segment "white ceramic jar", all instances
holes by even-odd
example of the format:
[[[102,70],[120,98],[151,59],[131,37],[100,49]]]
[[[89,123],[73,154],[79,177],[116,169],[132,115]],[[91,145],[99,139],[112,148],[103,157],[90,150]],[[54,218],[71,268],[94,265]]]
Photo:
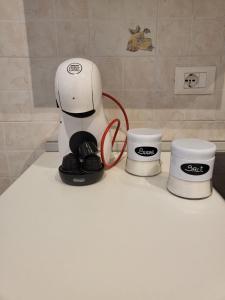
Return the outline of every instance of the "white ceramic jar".
[[[212,191],[212,186],[211,181],[213,172],[215,157],[216,147],[213,143],[206,141],[198,139],[180,139],[172,141],[171,152],[171,156],[170,169],[167,187],[170,192],[176,195],[184,198],[193,199],[198,199],[205,198],[211,195]]]
[[[128,140],[127,145],[127,152],[126,171],[134,175],[141,176],[153,176],[160,173],[161,169],[160,158],[160,151],[161,133],[160,131],[147,128],[137,128],[135,129],[129,129],[127,136]]]

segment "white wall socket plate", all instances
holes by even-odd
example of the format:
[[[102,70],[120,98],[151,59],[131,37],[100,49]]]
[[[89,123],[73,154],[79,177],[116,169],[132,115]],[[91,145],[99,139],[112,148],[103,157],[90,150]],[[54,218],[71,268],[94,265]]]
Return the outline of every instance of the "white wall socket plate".
[[[215,87],[216,71],[216,66],[201,66],[197,67],[178,67],[176,68],[175,79],[175,94],[213,94],[214,92]]]

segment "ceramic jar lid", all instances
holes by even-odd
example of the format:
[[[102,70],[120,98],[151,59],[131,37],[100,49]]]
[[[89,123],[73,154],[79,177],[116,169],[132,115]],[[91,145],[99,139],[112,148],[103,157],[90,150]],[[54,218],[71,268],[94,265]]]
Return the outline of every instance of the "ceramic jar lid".
[[[159,142],[161,138],[162,135],[160,131],[158,130],[147,128],[137,128],[133,129],[129,129],[127,134],[128,136],[128,141],[136,142],[136,143],[140,142],[141,143],[145,142],[149,143],[154,142]]]
[[[208,160],[214,157],[215,155],[216,149],[216,145],[210,142],[204,140],[198,139],[178,139],[173,141],[171,147],[171,151],[172,155],[178,156],[178,157],[187,159]]]

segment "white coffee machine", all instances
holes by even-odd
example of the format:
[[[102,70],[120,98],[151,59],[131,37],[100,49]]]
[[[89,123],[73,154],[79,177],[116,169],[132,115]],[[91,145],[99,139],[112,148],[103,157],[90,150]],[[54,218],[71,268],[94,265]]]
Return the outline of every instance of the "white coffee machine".
[[[96,65],[92,62],[86,59],[80,58],[74,58],[67,60],[60,64],[57,70],[55,80],[55,91],[57,104],[61,111],[60,124],[58,142],[61,158],[71,152],[69,144],[71,136],[75,133],[81,131],[85,131],[91,133],[97,139],[98,147],[100,146],[101,138],[106,127],[107,127],[107,123],[102,104],[102,86],[100,73]],[[104,153],[107,160],[109,160],[111,152],[111,140],[109,135],[104,143]]]

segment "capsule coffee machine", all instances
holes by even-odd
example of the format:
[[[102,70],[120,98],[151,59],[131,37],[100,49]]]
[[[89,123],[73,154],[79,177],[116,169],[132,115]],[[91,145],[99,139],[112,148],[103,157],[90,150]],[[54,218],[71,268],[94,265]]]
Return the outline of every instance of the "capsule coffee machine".
[[[65,183],[73,185],[85,185],[93,183],[97,181],[101,178],[104,168],[100,156],[98,156],[98,149],[100,146],[101,138],[107,125],[102,103],[102,87],[100,74],[96,65],[92,62],[88,60],[80,58],[65,60],[57,69],[55,80],[55,90],[57,106],[60,108],[60,124],[58,140],[59,150],[60,155],[63,162],[59,169],[60,177]],[[111,150],[111,140],[109,134],[104,142],[104,155],[109,161]]]

